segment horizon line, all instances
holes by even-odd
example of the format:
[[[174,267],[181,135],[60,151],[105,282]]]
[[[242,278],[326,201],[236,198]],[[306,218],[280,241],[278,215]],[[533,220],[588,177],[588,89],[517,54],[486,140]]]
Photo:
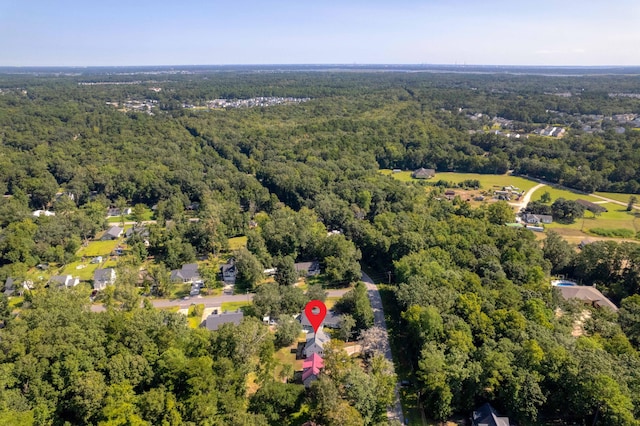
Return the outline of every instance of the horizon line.
[[[122,64],[116,65],[4,65],[0,64],[0,68],[106,68],[117,68],[134,67],[138,68],[161,67],[240,67],[252,66],[254,67],[265,66],[341,66],[352,67],[375,66],[390,66],[435,67],[455,67],[459,68],[474,67],[535,68],[635,68],[640,67],[640,64],[634,65],[618,65],[614,64],[602,65],[574,65],[568,64],[560,65],[540,64],[536,65],[532,64],[470,64],[448,63],[338,63],[334,63],[328,62],[326,63],[239,63],[217,64],[131,64],[124,65]]]

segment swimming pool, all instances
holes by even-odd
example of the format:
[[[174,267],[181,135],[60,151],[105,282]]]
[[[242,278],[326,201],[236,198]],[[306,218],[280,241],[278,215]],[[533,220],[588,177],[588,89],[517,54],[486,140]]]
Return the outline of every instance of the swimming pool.
[[[574,282],[567,280],[552,280],[551,283],[552,286],[562,286],[564,287],[575,286],[578,284]]]

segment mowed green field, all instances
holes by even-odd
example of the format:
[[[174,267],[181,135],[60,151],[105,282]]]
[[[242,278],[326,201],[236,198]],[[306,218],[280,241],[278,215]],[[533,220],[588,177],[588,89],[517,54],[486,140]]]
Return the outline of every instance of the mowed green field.
[[[545,229],[576,229],[588,234],[590,229],[596,228],[609,229],[628,229],[635,233],[640,232],[640,212],[627,212],[623,206],[609,203],[599,204],[609,210],[597,216],[587,211],[582,219],[578,219],[575,223],[567,225],[561,224],[555,222],[551,224],[545,225]]]
[[[440,172],[436,173],[435,177],[427,180],[413,179],[411,176],[412,171],[405,171],[394,173],[389,169],[381,169],[380,173],[391,176],[395,179],[407,182],[413,181],[418,182],[422,181],[435,182],[439,180],[444,180],[457,183],[467,180],[478,180],[481,185],[481,189],[485,190],[494,189],[500,189],[505,186],[514,186],[522,190],[529,190],[538,183],[521,177],[504,174],[505,175],[486,174],[468,173]]]
[[[631,196],[635,196],[637,200],[634,204],[635,207],[640,208],[640,194],[613,193],[605,192],[595,192],[594,194],[624,203],[628,203]]]
[[[545,192],[549,192],[551,196],[551,203],[552,203],[559,198],[563,198],[567,200],[574,200],[581,199],[599,204],[602,200],[598,198],[594,197],[581,193],[546,185],[538,189],[533,193],[531,197],[531,201],[538,201]],[[604,207],[608,208],[607,206]]]
[[[115,249],[119,242],[118,240],[111,240],[109,241],[92,241],[85,247],[80,248],[77,253],[78,256],[94,257],[102,255],[103,257],[108,255]]]
[[[238,250],[243,247],[246,247],[247,243],[247,237],[245,236],[242,236],[238,237],[228,238],[229,248],[229,250],[234,251]]]
[[[81,280],[86,281],[93,279],[93,275],[95,271],[100,266],[97,264],[92,264],[87,261],[83,262],[77,261],[78,262],[73,262],[65,266],[65,268],[61,271],[60,275],[72,275],[73,277],[77,277]]]
[[[599,228],[607,230],[625,229],[636,233],[640,232],[640,211],[627,212],[625,206],[607,202],[599,198],[550,185],[546,185],[537,189],[531,196],[531,201],[538,201],[546,191],[550,194],[552,203],[559,198],[570,200],[581,199],[596,203],[609,210],[596,217],[590,212],[586,212],[583,218],[570,225],[559,224],[555,222],[544,227],[547,229],[553,229],[568,239],[571,238],[577,241],[587,237],[595,237],[600,240],[595,234],[591,233],[590,229]],[[428,181],[446,180],[455,183],[475,179],[479,181],[483,190],[496,189],[510,185],[527,191],[538,185],[538,182],[521,177],[508,175],[491,175],[467,173],[441,172]],[[394,173],[388,169],[381,169],[380,173],[391,176],[395,179],[406,182],[421,181],[411,178],[411,171],[405,171]],[[595,194],[614,200],[626,203],[632,194],[599,192]],[[638,195],[639,203],[636,205],[640,206],[640,195]]]

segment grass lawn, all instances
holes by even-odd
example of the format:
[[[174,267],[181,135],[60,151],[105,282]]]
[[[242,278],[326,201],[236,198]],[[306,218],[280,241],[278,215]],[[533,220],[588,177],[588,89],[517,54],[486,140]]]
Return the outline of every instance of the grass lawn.
[[[275,352],[274,357],[281,364],[288,364],[293,365],[294,371],[302,370],[303,360],[296,360],[295,348],[297,348],[298,342],[297,340],[293,345],[283,348]],[[278,373],[280,371],[276,371],[276,378]],[[302,336],[302,333],[299,335]]]
[[[229,250],[234,251],[238,250],[243,247],[246,247],[247,243],[247,237],[245,236],[239,236],[241,237],[237,237],[229,238],[228,242],[229,244]]]
[[[252,302],[250,301],[239,301],[237,302],[223,302],[221,305],[221,310],[224,311],[236,311],[252,304]]]
[[[191,305],[188,309],[188,313],[187,318],[188,326],[193,329],[197,329],[202,321],[202,317],[201,315],[197,316],[193,316],[193,313],[197,306],[199,308],[201,312],[205,310],[205,305],[203,304],[199,304],[197,305]]]
[[[332,309],[333,307],[340,298],[341,297],[327,297],[327,298],[325,301],[325,305],[327,308],[328,309]]]
[[[65,268],[61,271],[60,275],[71,275],[77,277],[81,280],[86,281],[93,279],[93,275],[95,271],[101,265],[97,264],[92,264],[86,261],[87,262],[76,261],[78,262],[73,262],[65,266]]]
[[[548,185],[538,189],[533,193],[531,197],[531,201],[538,201],[545,192],[549,192],[551,196],[551,203],[552,203],[559,198],[563,198],[567,200],[571,200],[582,199],[593,202],[599,202],[603,200],[585,194],[564,189],[553,187]]]
[[[627,229],[636,232],[640,232],[640,212],[627,212],[623,206],[609,203],[599,204],[609,210],[603,213],[599,216],[595,216],[590,212],[585,212],[584,218],[578,219],[575,223],[567,225],[561,224],[555,222],[551,224],[545,225],[545,229],[570,229],[579,230],[589,235],[589,230],[593,228],[612,229]]]
[[[187,283],[174,283],[173,287],[168,296],[169,299],[176,299],[181,298],[185,296],[189,296],[190,294],[191,288],[191,284]]]
[[[525,191],[537,185],[537,182],[521,177],[508,175],[466,173],[444,172],[437,172],[434,178],[426,180],[413,179],[411,176],[412,171],[403,171],[398,173],[394,173],[388,169],[381,169],[380,173],[391,176],[395,179],[407,182],[421,182],[419,181],[435,182],[439,180],[444,180],[457,183],[467,180],[478,180],[481,185],[481,189],[485,190],[496,189],[511,185],[519,188]]]
[[[24,301],[24,297],[22,296],[13,296],[8,299],[8,306],[10,311],[21,307]]]
[[[116,247],[120,242],[117,240],[111,240],[109,241],[93,241],[89,242],[88,246],[80,248],[77,253],[78,256],[93,257],[100,256],[108,256]]]
[[[115,268],[117,265],[117,260],[114,260],[110,259],[103,263],[102,268]]]
[[[486,174],[464,173],[445,172],[443,173],[436,173],[436,176],[431,181],[444,180],[451,181],[457,183],[466,180],[478,180],[481,185],[481,189],[485,190],[494,189],[501,189],[502,187],[511,185],[526,191],[537,185],[537,182],[521,177],[504,174],[505,175]]]
[[[603,192],[595,192],[595,194],[604,197],[625,203],[628,203],[631,196],[634,195],[636,196],[637,202],[633,205],[640,208],[640,194],[615,193]]]
[[[309,286],[309,285],[306,280],[307,279],[301,278],[303,279],[298,279],[298,280],[294,285],[302,290],[306,292]]]

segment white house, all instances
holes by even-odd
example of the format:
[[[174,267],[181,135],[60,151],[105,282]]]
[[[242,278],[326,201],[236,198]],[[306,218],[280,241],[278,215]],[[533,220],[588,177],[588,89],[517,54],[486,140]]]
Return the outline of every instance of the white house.
[[[116,273],[115,269],[111,268],[106,268],[104,269],[97,269],[94,273],[93,279],[94,285],[93,284],[94,289],[99,290],[105,290],[106,286],[114,284],[116,279]]]
[[[70,275],[61,276],[63,275],[61,275],[57,275],[50,278],[49,283],[52,284],[56,284],[59,286],[64,286],[68,288],[77,286],[79,284],[79,280],[78,278],[74,278]]]
[[[237,269],[235,265],[235,261],[232,257],[228,262],[222,265],[220,269],[222,276],[223,282],[230,284],[234,284],[236,279]]]

